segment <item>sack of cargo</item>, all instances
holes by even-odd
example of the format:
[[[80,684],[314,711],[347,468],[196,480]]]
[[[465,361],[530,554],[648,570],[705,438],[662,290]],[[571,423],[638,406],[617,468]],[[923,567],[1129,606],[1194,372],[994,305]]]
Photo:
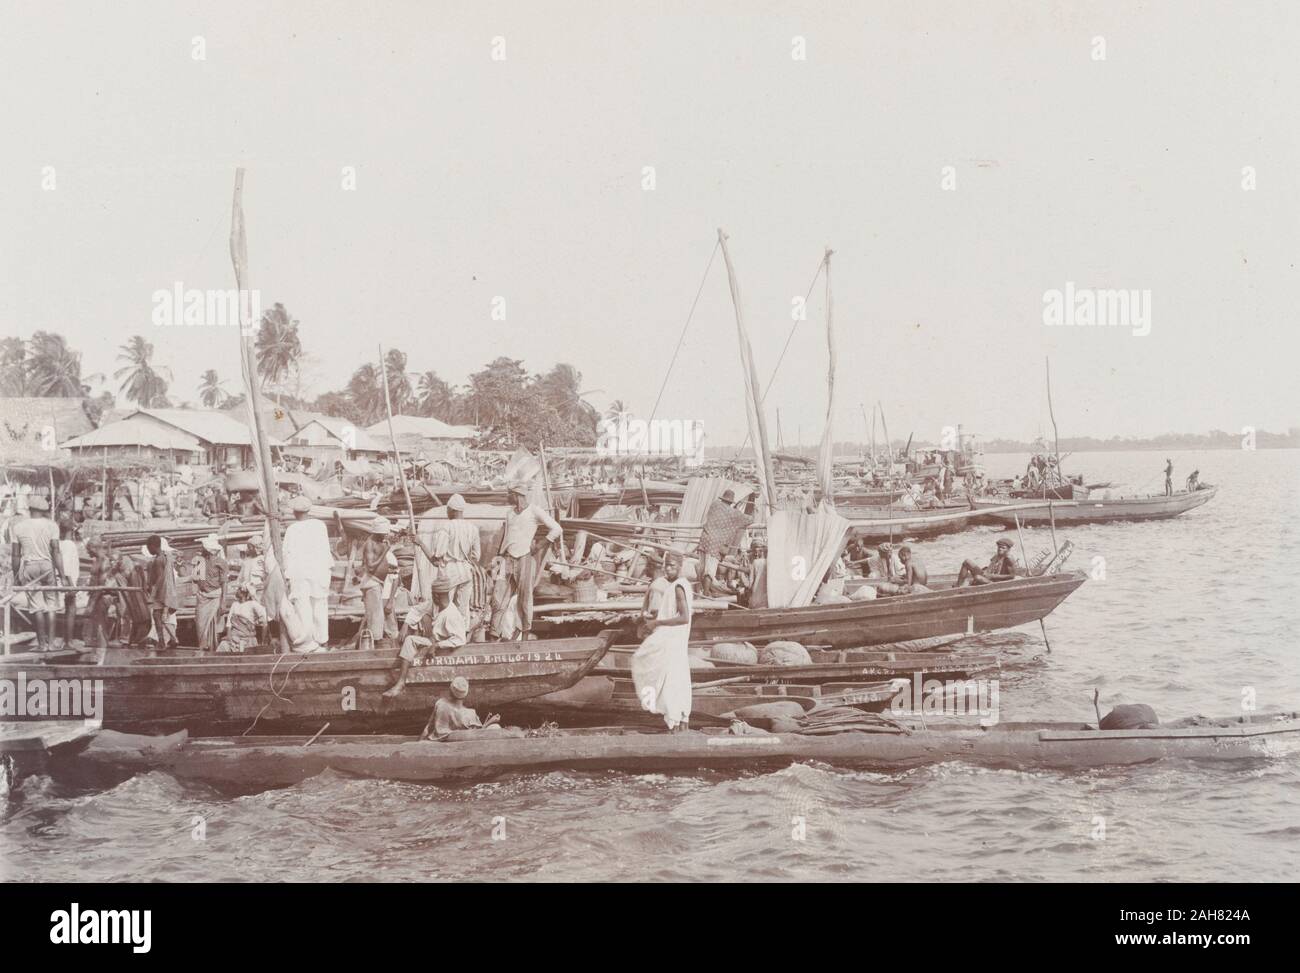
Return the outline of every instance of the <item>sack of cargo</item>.
[[[725,642],[713,645],[710,650],[709,657],[716,662],[723,662],[741,664],[758,664],[758,654],[756,649],[751,643],[729,643]]]
[[[1160,724],[1153,708],[1145,704],[1123,704],[1113,708],[1102,720],[1099,729],[1108,730],[1146,729],[1156,727]]]
[[[300,619],[294,606],[289,597],[285,595],[281,599],[278,609],[279,620],[290,645],[295,647],[303,644],[310,640],[313,634],[306,623]]]
[[[760,664],[767,665],[790,666],[811,664],[812,660],[807,650],[798,642],[781,640],[769,643],[760,650],[758,657]]]
[[[792,700],[774,700],[770,702],[758,703],[742,707],[734,711],[734,716],[747,722],[780,718],[794,719],[803,716],[805,711],[801,704]]]

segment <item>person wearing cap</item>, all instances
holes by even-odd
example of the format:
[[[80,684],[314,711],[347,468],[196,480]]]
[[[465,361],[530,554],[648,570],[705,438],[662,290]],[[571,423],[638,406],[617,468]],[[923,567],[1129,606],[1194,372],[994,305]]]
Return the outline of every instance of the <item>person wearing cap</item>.
[[[480,536],[478,528],[462,519],[466,504],[461,494],[453,494],[446,503],[446,522],[435,523],[428,541],[417,534],[413,539],[418,548],[430,562],[431,596],[442,607],[449,603],[455,603],[465,619],[469,619],[473,576],[472,565],[479,563],[481,558]]]
[[[216,534],[209,534],[201,539],[202,554],[192,573],[196,585],[195,606],[195,622],[200,652],[216,652],[219,643],[220,613],[225,601],[225,591],[228,578],[228,563],[223,554],[223,549]]]
[[[669,586],[659,601],[658,608],[651,612],[649,592],[643,603],[640,630],[646,634],[631,659],[631,671],[637,695],[643,709],[662,715],[670,732],[686,730],[692,703],[692,687],[688,649],[692,609],[691,585],[681,573],[683,558],[681,552],[669,552],[664,560],[663,573]]]
[[[420,736],[420,740],[433,739],[441,740],[447,737],[451,732],[459,730],[480,729],[485,726],[476,711],[465,703],[469,693],[469,682],[464,676],[458,676],[453,678],[447,690],[437,698],[429,720]]]
[[[267,573],[267,561],[265,551],[265,537],[261,534],[254,534],[249,538],[245,552],[241,560],[239,572],[236,580],[238,584],[247,585],[254,598],[260,601],[266,583]]]
[[[532,604],[533,592],[549,549],[563,534],[558,522],[545,510],[529,501],[526,484],[515,482],[508,487],[508,494],[511,505],[506,514],[505,524],[498,553],[506,561],[508,586],[507,603],[511,594],[515,596],[520,625],[517,640],[532,639]],[[536,540],[538,529],[543,526],[547,529],[545,543]]]
[[[390,539],[391,526],[387,518],[377,517],[368,525],[368,537],[360,549],[361,562],[357,580],[363,597],[364,625],[374,643],[377,643],[385,637],[387,618],[384,594],[385,582],[392,568],[390,561],[392,546]],[[396,636],[397,632],[394,624],[391,634]]]
[[[996,540],[996,552],[987,567],[981,568],[969,560],[964,561],[960,569],[955,587],[970,585],[982,585],[1000,581],[1011,580],[1024,573],[1020,566],[1011,553],[1013,544],[1010,539],[1003,537]]]
[[[1173,470],[1172,458],[1167,458],[1166,465],[1164,470],[1165,480],[1165,496],[1172,496],[1173,492],[1173,484],[1172,480]]]
[[[146,593],[153,624],[153,636],[158,649],[178,648],[175,615],[178,606],[177,579],[172,550],[160,535],[154,534],[147,538],[144,551],[150,558],[147,569],[147,584]]]
[[[14,579],[18,585],[48,586],[59,585],[64,572],[58,527],[48,516],[49,504],[43,497],[34,494],[27,499],[29,516],[20,520],[11,527],[11,558]],[[26,594],[34,617],[38,652],[49,651],[52,647],[54,624],[53,614],[58,608],[59,599],[56,592],[31,591]]]
[[[305,495],[294,498],[291,507],[294,520],[286,527],[282,547],[283,560],[282,573],[287,589],[287,596],[300,622],[309,630],[311,638],[295,649],[299,651],[314,651],[325,646],[329,639],[328,606],[333,556],[325,523],[310,517],[311,502]]]
[[[719,562],[728,552],[737,548],[742,534],[751,521],[750,517],[735,508],[735,496],[733,490],[727,489],[711,505],[706,515],[696,553],[698,560],[698,572],[702,594],[728,594],[717,583],[716,577]]]
[[[217,648],[218,653],[242,654],[250,647],[266,643],[268,617],[265,609],[253,596],[248,584],[237,584],[235,600],[227,614],[225,626],[227,635],[220,642]]]
[[[440,607],[431,599],[413,606],[406,614],[399,635],[402,644],[398,655],[400,666],[398,677],[393,686],[381,694],[387,698],[393,698],[403,693],[411,666],[426,659],[436,650],[449,650],[462,647],[468,643],[467,619],[454,601]]]

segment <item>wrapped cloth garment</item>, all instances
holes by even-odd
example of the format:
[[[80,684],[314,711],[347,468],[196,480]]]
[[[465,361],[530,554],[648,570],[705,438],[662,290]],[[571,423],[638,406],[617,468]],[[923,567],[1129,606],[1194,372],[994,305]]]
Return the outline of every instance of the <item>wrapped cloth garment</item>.
[[[657,613],[659,619],[672,618],[676,613],[677,590],[684,593],[687,616],[687,624],[659,627],[644,639],[631,660],[631,669],[635,687],[643,709],[663,715],[668,728],[672,729],[689,719],[692,702],[692,691],[688,650],[692,596],[689,582],[680,577],[674,581],[661,599]]]

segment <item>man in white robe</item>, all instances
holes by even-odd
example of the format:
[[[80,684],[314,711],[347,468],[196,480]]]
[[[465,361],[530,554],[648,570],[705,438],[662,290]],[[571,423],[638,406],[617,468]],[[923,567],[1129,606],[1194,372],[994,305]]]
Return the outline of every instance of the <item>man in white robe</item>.
[[[690,584],[681,575],[681,554],[670,554],[664,564],[663,576],[670,585],[659,600],[657,611],[650,610],[652,592],[647,592],[642,611],[642,630],[648,633],[630,661],[634,684],[643,709],[663,715],[670,732],[687,731],[692,702],[692,691],[688,646],[690,633],[692,596]]]
[[[306,646],[295,646],[295,651],[313,651],[326,645],[328,641],[328,604],[333,558],[325,522],[310,518],[311,501],[300,495],[293,501],[292,508],[295,520],[286,529],[283,541],[283,576],[288,588],[288,597],[301,623],[309,630],[311,637]]]

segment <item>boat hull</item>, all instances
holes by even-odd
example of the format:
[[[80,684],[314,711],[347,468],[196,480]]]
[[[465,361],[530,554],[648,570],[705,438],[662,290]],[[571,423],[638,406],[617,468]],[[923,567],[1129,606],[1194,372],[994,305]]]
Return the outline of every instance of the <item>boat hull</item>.
[[[238,733],[314,733],[327,724],[338,732],[413,731],[423,727],[437,698],[458,675],[470,681],[469,705],[485,710],[570,687],[599,664],[612,639],[612,632],[589,638],[503,643],[474,643],[412,668],[404,693],[391,700],[382,695],[397,678],[397,650],[348,651],[303,655],[249,656],[237,662],[217,655],[178,661],[160,659],[121,665],[23,665],[23,679],[102,681],[103,726],[128,732],[186,730],[203,734]],[[0,666],[0,675],[16,667]]]
[[[1169,519],[1204,505],[1216,495],[1217,487],[1175,494],[1171,497],[1161,496],[1130,498],[1081,500],[1057,507],[1024,510],[1017,512],[1021,526],[1055,526]],[[984,514],[988,519],[1010,526],[1015,526],[1017,514],[999,512],[985,509]],[[977,507],[997,506],[977,500]]]
[[[755,609],[699,612],[692,618],[692,640],[764,642],[778,640],[809,642],[843,649],[957,635],[968,635],[1014,627],[1044,618],[1087,579],[1082,571],[1035,577],[986,585],[936,590],[927,593],[832,605],[779,609]]]
[[[149,749],[136,742],[96,740],[79,759],[136,771],[154,768],[181,777],[248,790],[295,784],[328,770],[359,777],[425,782],[485,779],[509,773],[616,770],[629,773],[775,769],[795,762],[818,761],[835,766],[890,769],[956,761],[994,767],[1077,771],[1099,767],[1136,765],[1164,759],[1189,759],[1221,762],[1256,761],[1300,751],[1300,713],[1213,726],[1101,732],[1078,723],[935,727],[908,733],[848,732],[827,736],[795,734],[731,735],[724,732],[658,733],[605,731],[574,732],[524,739],[490,739],[453,743],[421,742],[399,738],[360,741],[324,738],[305,748],[301,739],[256,741],[245,738],[188,741],[169,748]]]

